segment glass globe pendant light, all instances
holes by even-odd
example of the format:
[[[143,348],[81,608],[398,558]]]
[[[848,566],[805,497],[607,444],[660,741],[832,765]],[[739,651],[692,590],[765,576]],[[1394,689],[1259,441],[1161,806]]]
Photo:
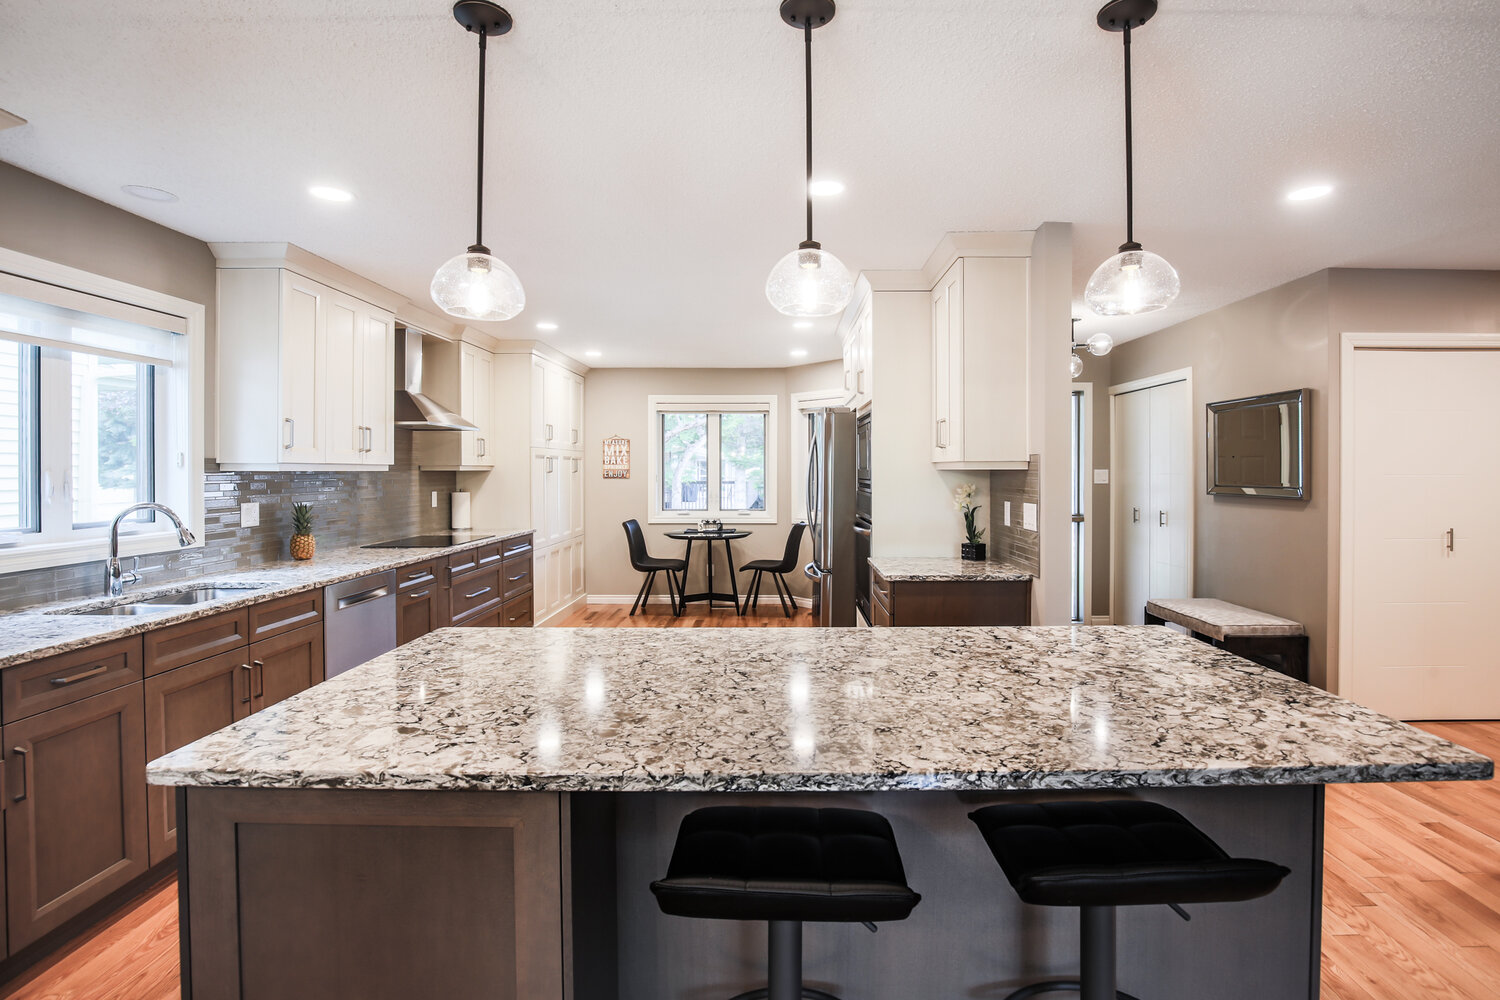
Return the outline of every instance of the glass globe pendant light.
[[[834,0],[782,0],[779,16],[789,25],[803,31],[805,56],[806,206],[807,237],[797,248],[782,258],[771,271],[766,283],[766,297],[779,312],[794,317],[821,317],[837,314],[847,306],[853,291],[853,277],[842,263],[813,239],[813,212],[811,188],[813,167],[812,148],[812,67],[811,46],[812,30],[831,22],[836,10]]]
[[[521,312],[525,304],[525,294],[519,278],[511,268],[492,254],[483,242],[482,231],[483,202],[485,89],[487,37],[508,33],[514,21],[505,9],[487,0],[459,0],[453,7],[454,18],[468,31],[477,33],[479,38],[478,138],[476,201],[476,237],[474,245],[445,263],[436,272],[430,286],[432,300],[446,313],[464,319],[478,321],[499,321],[509,319]]]
[[[1175,299],[1180,289],[1178,273],[1164,258],[1143,248],[1133,237],[1133,154],[1130,43],[1132,29],[1144,25],[1157,11],[1157,0],[1112,0],[1097,13],[1097,23],[1103,30],[1123,33],[1124,64],[1127,238],[1117,253],[1102,263],[1088,280],[1084,297],[1095,313],[1102,315],[1134,315],[1163,309]]]

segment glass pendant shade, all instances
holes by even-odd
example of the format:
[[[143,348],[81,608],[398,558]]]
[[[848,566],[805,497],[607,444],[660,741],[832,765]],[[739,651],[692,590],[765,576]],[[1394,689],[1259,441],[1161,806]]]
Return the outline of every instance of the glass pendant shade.
[[[525,293],[519,278],[509,266],[494,256],[471,249],[450,259],[437,270],[430,287],[432,300],[445,312],[456,317],[477,321],[500,321],[509,319],[521,312],[525,304]]]
[[[1113,339],[1109,334],[1101,332],[1093,335],[1088,338],[1085,346],[1089,353],[1097,357],[1105,356],[1111,351],[1114,344]]]
[[[1175,299],[1180,289],[1179,275],[1166,260],[1158,255],[1141,249],[1130,249],[1112,256],[1098,267],[1087,283],[1084,297],[1095,313],[1108,316],[1141,314],[1163,309]]]
[[[1083,373],[1084,367],[1084,363],[1077,353],[1070,353],[1070,377],[1075,379]]]
[[[775,265],[766,282],[766,295],[772,306],[785,315],[799,317],[822,317],[837,314],[847,306],[852,296],[854,284],[852,275],[837,257],[821,249],[804,247],[795,250],[785,256]]]

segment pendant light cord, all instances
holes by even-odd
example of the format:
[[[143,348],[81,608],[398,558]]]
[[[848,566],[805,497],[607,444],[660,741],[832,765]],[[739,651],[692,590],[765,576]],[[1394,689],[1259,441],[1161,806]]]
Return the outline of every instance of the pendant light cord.
[[[482,27],[478,32],[479,38],[479,71],[477,145],[478,146],[476,196],[476,233],[475,246],[469,249],[488,253],[483,248],[482,230],[485,144],[484,143],[487,34]]]
[[[816,246],[813,236],[813,205],[811,191],[811,186],[813,171],[813,129],[812,116],[813,112],[812,81],[812,25],[810,15],[804,23],[805,63],[805,126],[806,148],[806,216],[807,230],[806,243]]]
[[[1131,64],[1131,30],[1127,19],[1123,32],[1124,58],[1124,75],[1126,180],[1127,242],[1120,248],[1122,252],[1129,249],[1140,249],[1139,245],[1135,243],[1133,233],[1133,138],[1132,115]]]

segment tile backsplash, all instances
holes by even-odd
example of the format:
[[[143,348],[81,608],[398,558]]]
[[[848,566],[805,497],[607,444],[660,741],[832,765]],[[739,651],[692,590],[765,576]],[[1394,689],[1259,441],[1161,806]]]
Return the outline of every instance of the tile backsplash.
[[[988,555],[990,559],[1008,562],[1034,573],[1040,573],[1039,547],[1039,532],[1023,528],[1023,504],[1039,504],[1040,456],[1032,455],[1026,470],[999,470],[990,472],[990,543]],[[1004,525],[1004,505],[1008,500],[1011,506],[1011,525]]]
[[[224,472],[212,461],[205,468],[205,543],[202,547],[139,557],[139,570],[147,583],[252,569],[259,563],[287,558],[294,503],[307,502],[314,506],[314,534],[320,547],[332,548],[445,529],[449,526],[449,494],[456,486],[453,472],[422,472],[412,459],[412,433],[397,433],[395,462],[390,469],[353,472]],[[0,575],[0,611],[59,600],[100,595],[104,585],[104,558],[93,562]],[[249,529],[240,525],[240,503],[259,503],[260,525]],[[439,492],[439,506],[430,507],[430,493]]]

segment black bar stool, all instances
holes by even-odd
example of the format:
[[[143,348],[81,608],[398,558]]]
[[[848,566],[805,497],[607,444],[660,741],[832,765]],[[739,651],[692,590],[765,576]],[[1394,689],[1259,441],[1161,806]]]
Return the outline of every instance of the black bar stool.
[[[673,916],[768,921],[768,987],[739,994],[733,1000],[839,1000],[831,994],[802,986],[802,922],[861,922],[874,931],[874,922],[905,919],[921,898],[906,885],[904,870],[889,821],[875,812],[835,808],[722,806],[696,810],[683,818],[666,877],[650,885],[662,912]]]
[[[678,617],[683,613],[680,599],[686,580],[687,564],[684,559],[662,558],[649,556],[641,526],[635,518],[621,522],[626,534],[632,568],[647,575],[631,609],[630,615],[635,616],[638,607],[644,613],[657,572],[666,572],[669,597],[673,614]],[[680,579],[676,577],[677,573],[683,574]]]
[[[1050,981],[1024,986],[1005,999],[1017,1000],[1055,991],[1078,991],[1083,1000],[1136,1000],[1116,987],[1116,907],[1127,905],[1167,904],[1186,920],[1183,903],[1243,901],[1270,894],[1290,871],[1270,861],[1232,858],[1179,813],[1160,804],[1135,800],[1002,804],[982,808],[970,814],[1020,899],[1031,904],[1081,908],[1081,975],[1078,981]]]
[[[741,571],[754,571],[742,614],[754,607],[758,609],[758,601],[764,573],[771,573],[786,617],[792,618],[794,603],[784,574],[796,570],[803,533],[807,526],[805,522],[795,522],[790,529],[783,558],[779,560],[769,559],[755,560],[742,565]]]

